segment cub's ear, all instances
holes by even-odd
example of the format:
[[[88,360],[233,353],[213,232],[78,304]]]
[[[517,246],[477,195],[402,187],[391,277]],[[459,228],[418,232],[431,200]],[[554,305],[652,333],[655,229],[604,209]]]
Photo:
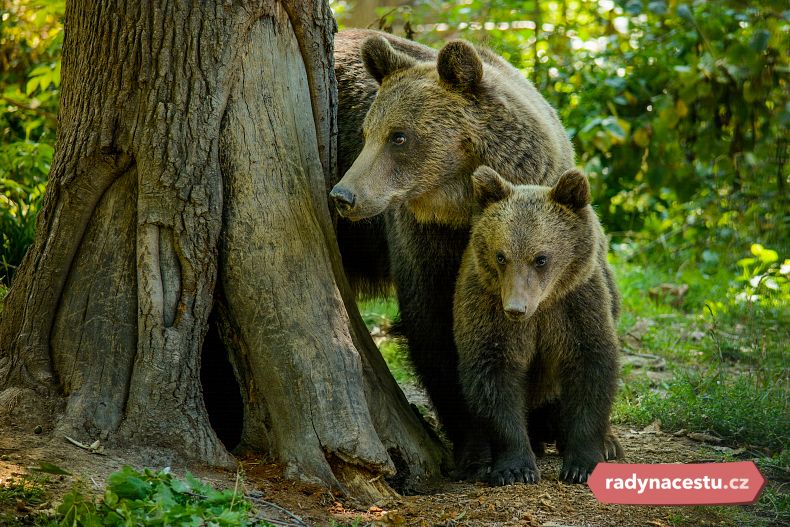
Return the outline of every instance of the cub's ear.
[[[394,49],[384,37],[378,36],[368,38],[363,43],[360,50],[362,60],[365,67],[369,74],[381,85],[383,78],[396,71],[413,66],[418,62],[411,57]]]
[[[591,193],[589,183],[586,177],[577,168],[566,170],[549,192],[550,199],[573,210],[578,210],[583,208],[590,204],[591,200]]]
[[[476,91],[483,77],[483,65],[479,55],[473,46],[465,41],[456,40],[450,42],[440,50],[437,61],[437,69],[441,80],[453,88],[468,92]]]
[[[476,169],[472,176],[472,182],[475,200],[482,209],[491,204],[498,202],[510,196],[513,191],[513,185],[504,179],[495,171],[488,166],[482,165]]]

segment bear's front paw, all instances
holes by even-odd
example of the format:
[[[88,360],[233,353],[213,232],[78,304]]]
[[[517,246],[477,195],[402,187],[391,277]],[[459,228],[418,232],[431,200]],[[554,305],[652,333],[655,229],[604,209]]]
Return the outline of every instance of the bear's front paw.
[[[589,456],[569,456],[564,459],[562,468],[560,472],[560,479],[568,483],[585,483],[598,462],[603,462],[603,455],[599,453],[595,455]]]
[[[499,486],[508,485],[516,483],[538,483],[540,479],[540,472],[536,465],[534,455],[522,455],[520,456],[510,456],[505,459],[498,460],[492,468],[489,480],[492,485]]]

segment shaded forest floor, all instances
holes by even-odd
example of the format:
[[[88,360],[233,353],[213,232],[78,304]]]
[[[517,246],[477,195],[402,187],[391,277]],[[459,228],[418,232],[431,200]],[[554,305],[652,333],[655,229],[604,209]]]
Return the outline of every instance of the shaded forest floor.
[[[195,467],[173,466],[173,472],[182,476],[186,469],[218,488],[234,488],[239,477],[246,492],[265,501],[254,504],[271,525],[350,526],[537,526],[621,526],[781,525],[781,520],[756,507],[640,507],[599,504],[586,485],[566,485],[557,480],[561,459],[551,450],[538,462],[544,479],[538,484],[493,488],[486,485],[444,481],[425,486],[424,494],[386,499],[371,507],[363,507],[317,486],[286,480],[282,477],[280,467],[253,459],[241,460],[238,473]],[[108,476],[126,464],[142,468],[159,465],[162,461],[142,458],[136,451],[108,451],[106,455],[92,454],[60,439],[13,428],[0,431],[0,489],[22,478],[43,491],[41,498],[32,504],[20,499],[3,499],[0,491],[0,526],[33,525],[38,514],[51,514],[64,495],[77,484],[87,492],[101,495]],[[642,430],[620,425],[615,427],[630,463],[680,463],[721,461],[723,452],[689,439],[661,432],[655,424]],[[34,469],[49,463],[67,470],[71,475],[40,474]],[[301,519],[302,523],[266,502],[276,504]],[[778,481],[771,481],[775,489],[783,484]]]

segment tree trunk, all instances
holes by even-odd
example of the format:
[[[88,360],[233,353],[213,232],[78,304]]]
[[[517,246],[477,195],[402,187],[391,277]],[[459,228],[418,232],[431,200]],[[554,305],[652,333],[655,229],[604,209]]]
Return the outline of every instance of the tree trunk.
[[[230,465],[234,461],[210,425],[200,384],[201,350],[212,309],[235,372],[244,405],[242,446],[271,455],[285,464],[290,475],[315,480],[368,500],[392,491],[379,474],[408,482],[437,473],[444,451],[406,401],[366,331],[343,273],[327,201],[327,183],[336,171],[336,90],[331,57],[334,23],[325,1],[202,2],[184,10],[180,3],[94,2],[75,0],[67,3],[59,136],[36,236],[7,297],[0,325],[0,415],[19,424],[43,414],[53,418],[55,434],[137,447],[216,465]]]

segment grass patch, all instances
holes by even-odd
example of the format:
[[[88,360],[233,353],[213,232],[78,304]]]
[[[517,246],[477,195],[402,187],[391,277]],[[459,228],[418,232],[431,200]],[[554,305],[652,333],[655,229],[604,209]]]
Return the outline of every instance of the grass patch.
[[[637,347],[636,352],[664,358],[672,375],[671,379],[654,386],[647,380],[625,371],[626,384],[618,396],[613,413],[614,421],[643,426],[659,418],[664,428],[715,433],[730,443],[762,447],[778,453],[787,448],[790,437],[789,383],[790,310],[783,290],[761,302],[738,301],[743,285],[720,269],[706,273],[699,268],[672,270],[638,265],[614,258],[614,266],[623,298],[623,313],[619,329],[627,348]],[[681,298],[661,298],[646,293],[665,283],[687,286],[687,291]],[[634,344],[633,331],[638,333]]]
[[[786,285],[780,290],[754,289],[753,282],[736,277],[732,266],[684,268],[683,263],[673,272],[672,263],[641,265],[614,258],[613,263],[623,298],[623,314],[618,328],[628,351],[665,358],[670,374],[669,379],[657,382],[626,367],[623,373],[625,384],[618,394],[612,413],[613,422],[643,427],[657,420],[668,431],[683,429],[717,435],[730,445],[747,447],[749,457],[758,452],[757,463],[764,475],[781,482],[790,479],[790,312]],[[737,525],[768,526],[790,523],[790,494],[783,490],[783,484],[767,486],[756,505],[749,507],[716,507],[717,511]],[[688,289],[681,299],[649,295],[660,284],[687,285]],[[672,524],[687,524],[681,517]],[[755,301],[744,301],[745,295]]]
[[[7,527],[19,527],[28,526],[41,527],[57,525],[55,521],[41,512],[36,512],[35,509],[45,506],[48,498],[44,484],[46,479],[24,476],[17,478],[12,478],[0,483],[0,525]]]
[[[363,319],[377,342],[379,349],[396,381],[400,383],[416,383],[416,377],[403,342],[399,339],[391,337],[388,333],[398,315],[398,307],[397,300],[391,297],[370,299],[359,302],[358,306]]]
[[[396,299],[392,297],[376,298],[363,300],[358,303],[358,307],[365,323],[371,331],[375,331],[375,326],[385,331],[389,329],[398,316],[398,304]]]
[[[683,428],[713,433],[729,443],[767,448],[775,452],[788,448],[790,439],[790,413],[788,409],[787,386],[780,384],[765,384],[749,375],[738,377],[727,375],[686,373],[676,377],[667,387],[666,393],[647,391],[639,402],[639,411],[651,420],[659,419],[664,429],[671,431]]]
[[[46,501],[46,492],[44,486],[40,481],[26,477],[10,479],[0,484],[0,505],[4,506],[17,505],[34,507],[40,505]]]
[[[416,382],[416,378],[406,350],[401,346],[397,340],[385,339],[379,345],[379,349],[387,364],[393,376],[398,383],[412,383]]]

